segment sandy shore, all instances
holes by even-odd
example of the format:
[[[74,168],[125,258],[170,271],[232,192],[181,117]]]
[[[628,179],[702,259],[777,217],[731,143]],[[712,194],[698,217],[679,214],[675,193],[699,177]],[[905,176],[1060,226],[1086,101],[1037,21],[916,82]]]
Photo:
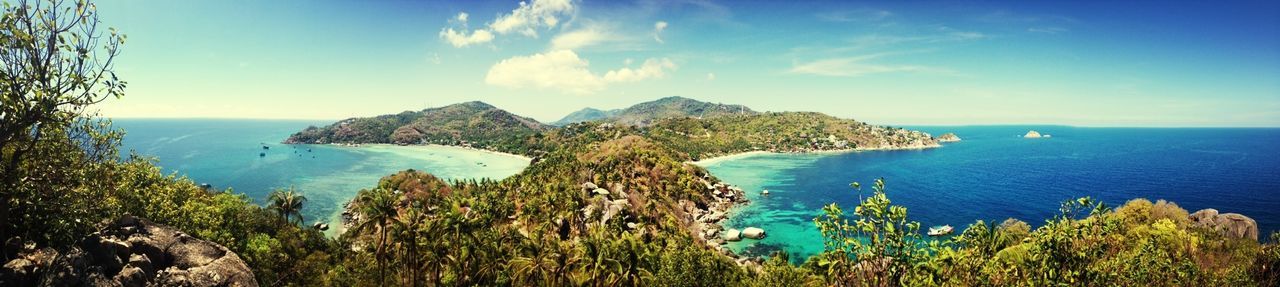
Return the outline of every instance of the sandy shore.
[[[426,148],[433,148],[454,149],[460,151],[464,151],[481,152],[496,155],[510,157],[526,161],[530,161],[533,159],[525,156],[501,152],[489,150],[456,146],[431,144],[421,145],[406,145],[384,144],[363,144],[360,146],[351,148],[375,147],[386,148],[413,148],[417,147]],[[335,146],[349,147],[351,146],[336,145]]]
[[[697,161],[689,162],[695,165],[704,166],[709,165],[728,160],[752,156],[757,155],[767,154],[771,154],[774,152],[764,151],[752,151],[746,152],[732,154],[710,158]]]

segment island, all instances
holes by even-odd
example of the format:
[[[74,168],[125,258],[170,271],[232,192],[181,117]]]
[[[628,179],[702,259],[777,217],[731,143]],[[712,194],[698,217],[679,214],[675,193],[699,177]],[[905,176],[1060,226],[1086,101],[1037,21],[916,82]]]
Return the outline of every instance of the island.
[[[1022,137],[1027,138],[1041,138],[1042,136],[1040,133],[1034,130],[1030,130]]]
[[[937,137],[938,142],[957,142],[961,141],[961,138],[956,135],[957,134],[951,133],[946,133]]]

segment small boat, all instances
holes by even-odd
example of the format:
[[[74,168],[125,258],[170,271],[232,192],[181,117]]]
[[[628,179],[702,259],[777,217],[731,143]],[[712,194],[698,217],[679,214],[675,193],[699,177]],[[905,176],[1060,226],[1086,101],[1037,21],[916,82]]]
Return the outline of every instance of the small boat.
[[[770,192],[766,189],[762,191],[762,195],[768,195],[769,193]]]
[[[953,227],[949,225],[944,225],[940,226],[934,226],[929,228],[928,233],[929,236],[940,236],[949,234],[953,231]]]
[[[259,156],[261,157],[265,157],[266,153],[264,152],[262,153],[260,153]]]

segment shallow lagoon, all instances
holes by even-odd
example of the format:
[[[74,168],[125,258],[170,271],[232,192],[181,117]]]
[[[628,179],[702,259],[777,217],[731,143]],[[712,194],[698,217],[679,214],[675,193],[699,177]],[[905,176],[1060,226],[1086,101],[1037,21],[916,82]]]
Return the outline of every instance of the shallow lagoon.
[[[381,177],[406,169],[423,170],[447,179],[488,178],[501,179],[519,172],[530,163],[527,158],[476,150],[444,146],[415,146],[369,145],[354,147],[330,145],[291,145],[279,144],[287,136],[309,125],[321,125],[328,121],[216,120],[127,119],[115,121],[116,127],[127,130],[123,150],[133,150],[140,154],[156,157],[163,170],[187,176],[197,183],[208,183],[219,189],[230,188],[262,203],[272,188],[294,186],[308,198],[302,214],[308,222],[338,222],[343,204],[353,198],[359,190],[373,187]]]

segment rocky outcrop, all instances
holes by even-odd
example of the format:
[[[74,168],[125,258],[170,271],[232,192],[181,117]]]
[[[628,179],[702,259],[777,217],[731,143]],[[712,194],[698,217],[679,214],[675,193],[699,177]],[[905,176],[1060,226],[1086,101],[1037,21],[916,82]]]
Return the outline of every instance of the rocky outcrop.
[[[742,232],[742,236],[746,238],[753,239],[763,239],[765,236],[765,232],[763,229],[755,227],[747,227]]]
[[[170,227],[153,223],[143,219],[128,216],[110,224],[104,229],[85,238],[78,244],[62,252],[49,248],[27,252],[6,264],[0,275],[0,285],[7,286],[258,286],[253,274],[247,265],[237,255],[226,248],[211,242],[195,238]]]
[[[936,139],[940,142],[956,142],[961,141],[961,138],[956,135],[957,134],[951,133],[945,133]]]
[[[729,230],[723,233],[723,239],[727,241],[740,241],[741,239],[741,233],[739,230],[735,229],[729,229]]]
[[[1030,130],[1022,137],[1027,138],[1040,138],[1042,137],[1040,133],[1034,130]]]
[[[1246,216],[1235,213],[1226,213],[1220,214],[1216,209],[1203,209],[1190,214],[1189,216],[1194,226],[1214,230],[1226,236],[1234,238],[1245,238],[1254,240],[1258,240],[1259,233],[1256,221]]]

